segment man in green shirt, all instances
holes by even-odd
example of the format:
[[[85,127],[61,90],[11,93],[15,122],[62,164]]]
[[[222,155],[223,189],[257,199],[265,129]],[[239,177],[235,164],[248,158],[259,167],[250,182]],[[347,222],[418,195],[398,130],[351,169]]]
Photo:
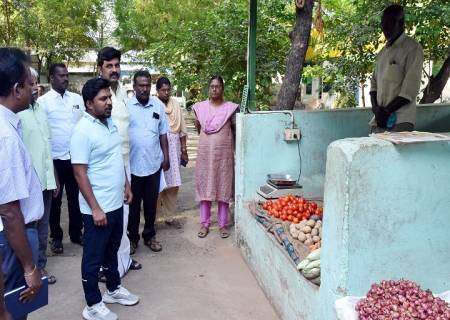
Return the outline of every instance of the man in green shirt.
[[[32,79],[33,90],[32,103],[29,108],[18,113],[21,122],[23,133],[23,141],[31,156],[32,162],[41,183],[43,194],[44,210],[44,214],[37,224],[38,235],[39,239],[39,248],[38,267],[43,276],[48,276],[48,280],[49,284],[53,284],[57,281],[53,275],[49,275],[45,268],[47,261],[46,253],[48,236],[49,218],[52,196],[57,196],[59,189],[56,174],[53,164],[51,149],[51,132],[48,124],[47,115],[40,105],[36,102],[38,90],[38,73],[32,68],[30,68]]]

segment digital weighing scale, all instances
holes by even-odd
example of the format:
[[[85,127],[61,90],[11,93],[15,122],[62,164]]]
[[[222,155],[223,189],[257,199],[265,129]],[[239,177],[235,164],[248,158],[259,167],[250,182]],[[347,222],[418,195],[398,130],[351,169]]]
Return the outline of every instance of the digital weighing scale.
[[[298,185],[295,180],[289,175],[278,175],[270,174],[268,176],[267,183],[260,187],[256,192],[265,199],[276,199],[285,196],[290,195],[299,196],[303,196],[303,191],[302,186]]]

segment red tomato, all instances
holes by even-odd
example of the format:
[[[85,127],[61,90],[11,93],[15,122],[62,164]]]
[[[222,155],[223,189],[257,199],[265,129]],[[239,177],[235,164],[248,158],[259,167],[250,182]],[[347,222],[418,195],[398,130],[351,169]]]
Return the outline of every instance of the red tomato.
[[[299,218],[298,217],[294,217],[292,221],[293,223],[298,224],[299,222]]]

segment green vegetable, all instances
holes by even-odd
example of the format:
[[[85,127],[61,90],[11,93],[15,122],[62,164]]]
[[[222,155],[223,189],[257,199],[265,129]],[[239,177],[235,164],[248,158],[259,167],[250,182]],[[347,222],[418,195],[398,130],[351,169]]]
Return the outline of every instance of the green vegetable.
[[[301,271],[303,269],[312,261],[307,260],[309,259],[305,259],[299,263],[297,267],[297,269]]]
[[[311,261],[320,260],[320,249],[321,251],[320,247],[319,249],[313,251],[305,258]]]
[[[303,269],[304,272],[307,272],[314,268],[320,268],[321,262],[321,260],[314,260],[316,261],[312,261],[306,265]]]
[[[305,278],[309,280],[313,279],[319,276],[320,276],[320,268],[314,268],[306,272],[304,271],[302,272]]]

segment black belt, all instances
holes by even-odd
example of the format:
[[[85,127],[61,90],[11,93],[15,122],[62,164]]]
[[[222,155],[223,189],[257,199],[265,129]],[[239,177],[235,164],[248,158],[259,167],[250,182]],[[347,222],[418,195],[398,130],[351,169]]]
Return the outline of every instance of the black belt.
[[[33,229],[31,228],[36,229],[37,227],[37,221],[35,221],[25,224],[25,228],[28,229]]]

